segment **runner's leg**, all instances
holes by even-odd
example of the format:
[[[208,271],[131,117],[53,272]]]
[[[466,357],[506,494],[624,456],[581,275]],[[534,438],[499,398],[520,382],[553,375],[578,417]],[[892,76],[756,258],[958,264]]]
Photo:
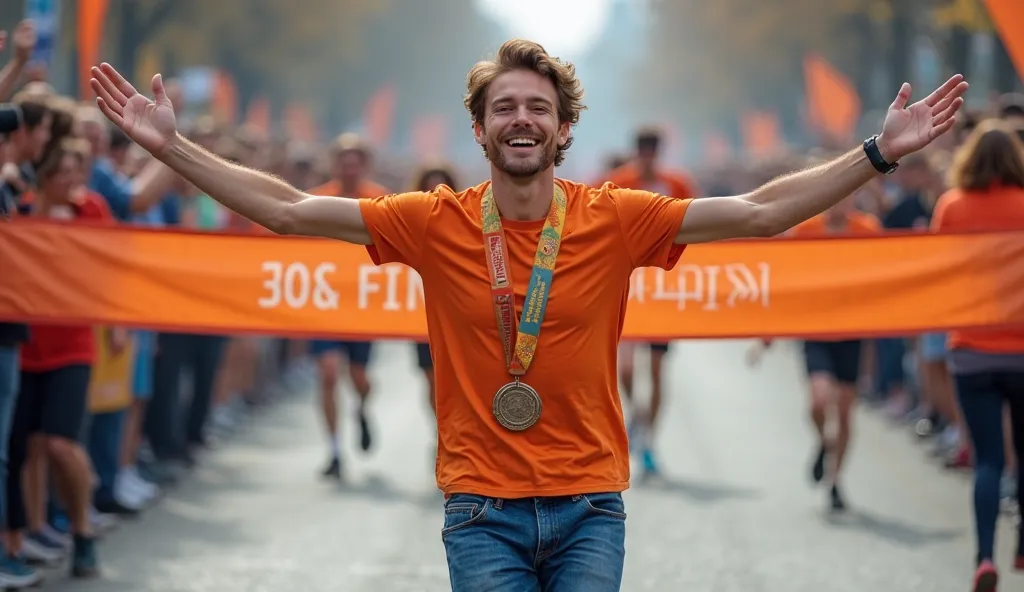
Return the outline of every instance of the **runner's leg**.
[[[642,457],[644,472],[648,475],[655,475],[661,473],[653,450],[653,445],[657,423],[662,405],[664,380],[662,369],[662,363],[670,345],[666,343],[652,343],[650,350],[650,361],[651,399],[645,427],[644,442]]]
[[[341,459],[338,433],[337,386],[341,362],[341,343],[336,341],[323,340],[311,342],[311,353],[317,358],[319,371],[321,412],[329,441],[329,462],[323,473],[324,477],[341,478],[340,463]]]
[[[346,350],[349,363],[349,374],[358,398],[358,409],[357,413],[360,429],[360,446],[363,451],[368,451],[373,443],[367,413],[367,403],[371,390],[371,386],[367,372],[372,350],[372,342],[344,342],[344,349]]]
[[[859,339],[831,343],[832,355],[838,392],[837,409],[837,428],[832,469],[831,505],[834,510],[844,510],[845,504],[839,486],[840,476],[852,433],[853,410],[858,396],[857,386],[859,375],[862,343]]]
[[[804,346],[804,356],[810,391],[810,417],[818,438],[816,453],[811,472],[812,480],[816,483],[820,483],[824,477],[826,458],[829,448],[829,443],[826,433],[827,417],[828,409],[837,389],[834,377],[834,371],[828,346],[828,342],[816,341],[805,341]]]

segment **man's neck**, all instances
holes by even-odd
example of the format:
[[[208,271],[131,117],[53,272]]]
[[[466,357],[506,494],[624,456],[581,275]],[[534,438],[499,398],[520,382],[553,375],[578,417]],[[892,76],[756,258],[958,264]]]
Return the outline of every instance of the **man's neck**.
[[[534,221],[544,219],[549,213],[554,192],[554,170],[553,166],[529,178],[514,178],[492,166],[492,191],[495,202],[503,218],[518,221]]]

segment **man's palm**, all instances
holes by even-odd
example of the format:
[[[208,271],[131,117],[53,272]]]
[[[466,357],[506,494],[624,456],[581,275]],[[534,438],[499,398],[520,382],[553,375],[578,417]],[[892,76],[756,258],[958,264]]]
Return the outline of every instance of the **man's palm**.
[[[176,134],[176,120],[173,106],[165,91],[162,78],[159,74],[153,77],[152,87],[155,100],[151,100],[141,94],[129,83],[109,64],[104,63],[99,67],[92,68],[91,86],[97,96],[97,104],[106,117],[126,133],[132,140],[151,153],[156,154],[162,151]]]
[[[880,142],[880,146],[887,161],[894,162],[906,155],[920,150],[952,127],[955,121],[954,116],[963,103],[963,95],[969,86],[958,73],[927,97],[907,107],[911,92],[910,84],[904,84],[888,111],[883,126]]]

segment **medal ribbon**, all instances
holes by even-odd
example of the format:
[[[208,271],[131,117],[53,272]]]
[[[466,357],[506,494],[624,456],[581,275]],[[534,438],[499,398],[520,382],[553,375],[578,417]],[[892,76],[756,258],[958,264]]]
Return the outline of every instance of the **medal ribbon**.
[[[515,296],[509,264],[507,242],[501,222],[501,217],[489,185],[482,199],[482,226],[487,263],[491,281],[492,301],[509,373],[518,378],[526,373],[536,353],[541,324],[544,316],[553,278],[553,273],[562,237],[567,207],[567,198],[562,188],[556,184],[552,203],[540,236],[522,313],[517,325],[515,314]]]

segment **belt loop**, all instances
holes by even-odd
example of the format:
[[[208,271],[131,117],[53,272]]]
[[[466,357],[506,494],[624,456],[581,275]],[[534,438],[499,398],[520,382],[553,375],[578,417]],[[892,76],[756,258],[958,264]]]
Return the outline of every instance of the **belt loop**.
[[[500,498],[493,498],[493,507],[497,510],[502,510],[504,500]]]

